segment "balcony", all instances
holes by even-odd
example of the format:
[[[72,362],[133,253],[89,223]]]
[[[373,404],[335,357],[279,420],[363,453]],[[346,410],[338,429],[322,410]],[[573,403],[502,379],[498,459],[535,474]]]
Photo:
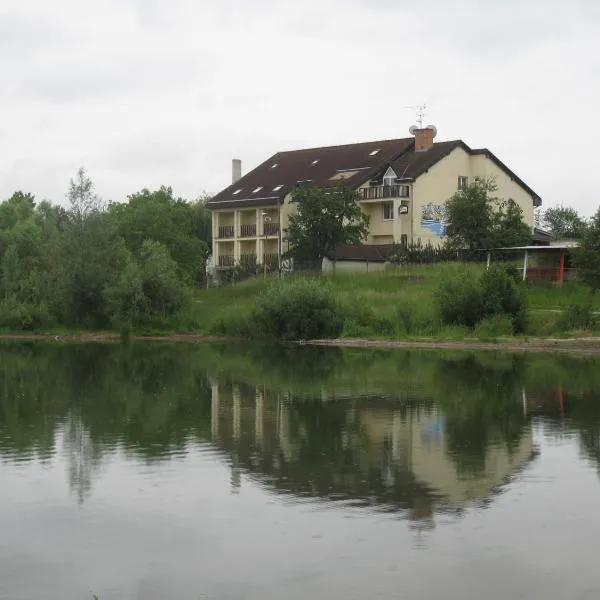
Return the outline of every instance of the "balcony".
[[[256,237],[257,229],[255,224],[251,225],[241,225],[240,228],[240,237],[244,238],[247,237]]]
[[[257,258],[256,254],[241,254],[240,257],[240,265],[244,266],[245,267],[251,267],[256,266],[257,262]]]
[[[268,237],[269,236],[278,236],[279,232],[279,223],[265,223],[264,226],[264,235]]]
[[[377,186],[366,188],[360,190],[363,200],[373,200],[391,198],[408,198],[410,193],[409,186],[405,185],[384,185],[382,186]]]
[[[229,225],[225,226],[220,226],[218,229],[218,238],[223,239],[234,238],[234,226],[232,225]]]
[[[219,267],[233,267],[235,264],[235,260],[233,255],[219,255],[218,259],[218,263]]]

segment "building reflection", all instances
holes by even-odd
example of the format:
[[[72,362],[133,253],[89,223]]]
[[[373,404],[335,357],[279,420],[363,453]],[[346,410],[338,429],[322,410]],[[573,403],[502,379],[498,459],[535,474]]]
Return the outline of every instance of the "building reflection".
[[[508,442],[500,436],[490,435],[485,448],[485,456],[478,469],[464,468],[464,461],[457,460],[455,444],[450,444],[447,418],[432,399],[413,397],[366,396],[337,398],[299,399],[292,401],[283,394],[271,392],[265,387],[213,380],[211,384],[211,440],[230,456],[232,491],[238,491],[243,471],[265,486],[298,499],[307,498],[329,501],[344,501],[352,505],[388,511],[404,510],[410,518],[424,527],[433,526],[435,513],[441,511],[459,512],[470,503],[484,501],[495,495],[508,480],[526,466],[536,455],[531,425],[524,416],[517,438]]]

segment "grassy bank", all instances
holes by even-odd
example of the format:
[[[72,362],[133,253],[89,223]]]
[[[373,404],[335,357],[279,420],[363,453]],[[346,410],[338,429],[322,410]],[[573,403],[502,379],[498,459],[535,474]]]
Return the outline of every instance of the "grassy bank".
[[[483,320],[474,328],[443,325],[435,303],[435,292],[442,279],[450,277],[461,279],[474,279],[481,276],[484,266],[441,264],[424,266],[410,266],[373,274],[338,274],[321,278],[329,283],[344,316],[343,338],[394,339],[413,339],[430,338],[449,340],[476,338],[486,340],[512,336],[509,318],[501,316]],[[173,323],[174,328],[184,331],[192,330],[208,334],[234,335],[240,332],[249,320],[261,296],[272,282],[257,278],[230,286],[198,291],[189,310],[178,318],[179,323]],[[565,337],[595,335],[600,331],[560,328],[559,320],[568,306],[592,303],[592,310],[600,312],[600,297],[592,298],[588,288],[576,282],[567,282],[562,288],[552,283],[527,283],[523,289],[527,307],[527,323],[523,335],[534,337]]]

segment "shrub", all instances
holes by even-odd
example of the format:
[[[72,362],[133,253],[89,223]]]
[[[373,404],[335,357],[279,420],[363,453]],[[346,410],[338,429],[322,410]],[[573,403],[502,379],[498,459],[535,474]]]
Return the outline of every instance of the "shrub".
[[[509,315],[501,314],[498,314],[485,318],[478,323],[475,329],[475,335],[479,338],[492,338],[509,336],[513,334],[513,320]]]
[[[443,282],[436,292],[435,297],[439,313],[443,323],[447,325],[464,325],[473,329],[480,320],[497,315],[508,315],[511,319],[513,333],[518,333],[524,330],[526,323],[526,307],[523,293],[513,274],[505,268],[494,266],[483,273],[479,281],[468,278],[468,273],[464,273],[462,277],[456,276]]]
[[[39,305],[28,303],[21,303],[11,298],[3,301],[0,305],[0,328],[12,330],[30,331],[40,329],[51,327],[54,323],[53,319],[45,305]]]
[[[259,300],[258,306],[252,316],[252,325],[257,334],[284,340],[303,340],[338,337],[343,329],[343,319],[330,285],[318,280],[303,279],[289,282],[277,282],[270,286],[266,292]]]
[[[476,281],[465,278],[461,280],[457,279],[447,279],[440,285],[435,294],[435,301],[443,324],[450,325],[464,325],[472,329],[483,316],[483,304],[480,287]]]
[[[591,306],[586,304],[571,304],[566,309],[557,322],[557,326],[560,331],[579,330],[592,330],[596,327],[597,319],[593,311]]]

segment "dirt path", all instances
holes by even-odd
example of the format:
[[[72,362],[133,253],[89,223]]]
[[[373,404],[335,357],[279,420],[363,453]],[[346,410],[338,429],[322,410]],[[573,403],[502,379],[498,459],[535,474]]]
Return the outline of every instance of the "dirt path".
[[[503,340],[496,342],[487,342],[475,340],[453,341],[438,341],[432,340],[416,341],[378,340],[352,339],[318,340],[300,343],[304,345],[329,346],[355,348],[406,349],[434,349],[475,350],[482,351],[487,350],[520,352],[555,353],[566,353],[588,355],[600,355],[600,338],[547,339],[539,338],[524,340]]]

